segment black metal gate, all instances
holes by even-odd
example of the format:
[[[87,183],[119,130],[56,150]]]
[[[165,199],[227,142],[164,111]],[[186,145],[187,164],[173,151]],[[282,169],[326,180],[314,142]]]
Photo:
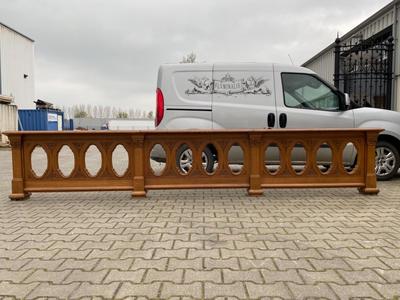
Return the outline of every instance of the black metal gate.
[[[344,92],[349,94],[351,99],[359,106],[369,106],[378,108],[391,109],[392,107],[391,97],[392,93],[393,67],[393,37],[382,40],[371,39],[367,40],[362,40],[355,43],[350,42],[343,45],[338,37],[335,42],[335,66],[334,81],[335,87]]]

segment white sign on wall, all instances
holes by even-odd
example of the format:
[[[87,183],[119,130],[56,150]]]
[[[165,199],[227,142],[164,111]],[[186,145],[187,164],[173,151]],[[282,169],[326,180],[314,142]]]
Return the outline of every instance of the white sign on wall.
[[[57,122],[57,114],[53,113],[48,113],[48,122]]]

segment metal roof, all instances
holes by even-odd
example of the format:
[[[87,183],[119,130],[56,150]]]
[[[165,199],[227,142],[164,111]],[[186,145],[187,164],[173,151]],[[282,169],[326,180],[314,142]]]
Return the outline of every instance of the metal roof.
[[[351,37],[357,33],[364,27],[375,19],[391,10],[395,5],[398,2],[400,2],[400,0],[394,0],[368,18],[351,30],[341,37],[340,38],[342,41],[347,39]],[[310,63],[317,58],[331,49],[335,46],[334,42],[315,55],[302,64],[301,66],[305,66]]]
[[[31,38],[23,34],[7,25],[1,22],[0,21],[0,26],[6,27],[8,29],[14,32],[27,39],[31,41],[32,42],[33,42],[35,41]]]

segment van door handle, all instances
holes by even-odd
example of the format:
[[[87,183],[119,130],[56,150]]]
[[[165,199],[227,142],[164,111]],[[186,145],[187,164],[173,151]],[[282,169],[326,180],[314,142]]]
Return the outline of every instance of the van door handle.
[[[272,128],[275,127],[275,114],[273,113],[269,113],[267,118],[268,128]]]
[[[280,128],[285,128],[287,124],[287,115],[284,113],[283,113],[279,115],[279,124]]]

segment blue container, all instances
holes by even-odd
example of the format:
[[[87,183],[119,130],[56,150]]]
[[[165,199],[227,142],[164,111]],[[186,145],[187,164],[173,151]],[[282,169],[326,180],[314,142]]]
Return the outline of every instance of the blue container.
[[[64,125],[64,113],[60,111],[48,109],[22,109],[18,111],[18,116],[19,118],[18,127],[20,131],[24,131],[31,130],[35,131],[44,130],[48,131],[53,130],[62,130]]]
[[[73,130],[74,128],[74,126],[73,119],[64,119],[63,128],[63,130]]]

